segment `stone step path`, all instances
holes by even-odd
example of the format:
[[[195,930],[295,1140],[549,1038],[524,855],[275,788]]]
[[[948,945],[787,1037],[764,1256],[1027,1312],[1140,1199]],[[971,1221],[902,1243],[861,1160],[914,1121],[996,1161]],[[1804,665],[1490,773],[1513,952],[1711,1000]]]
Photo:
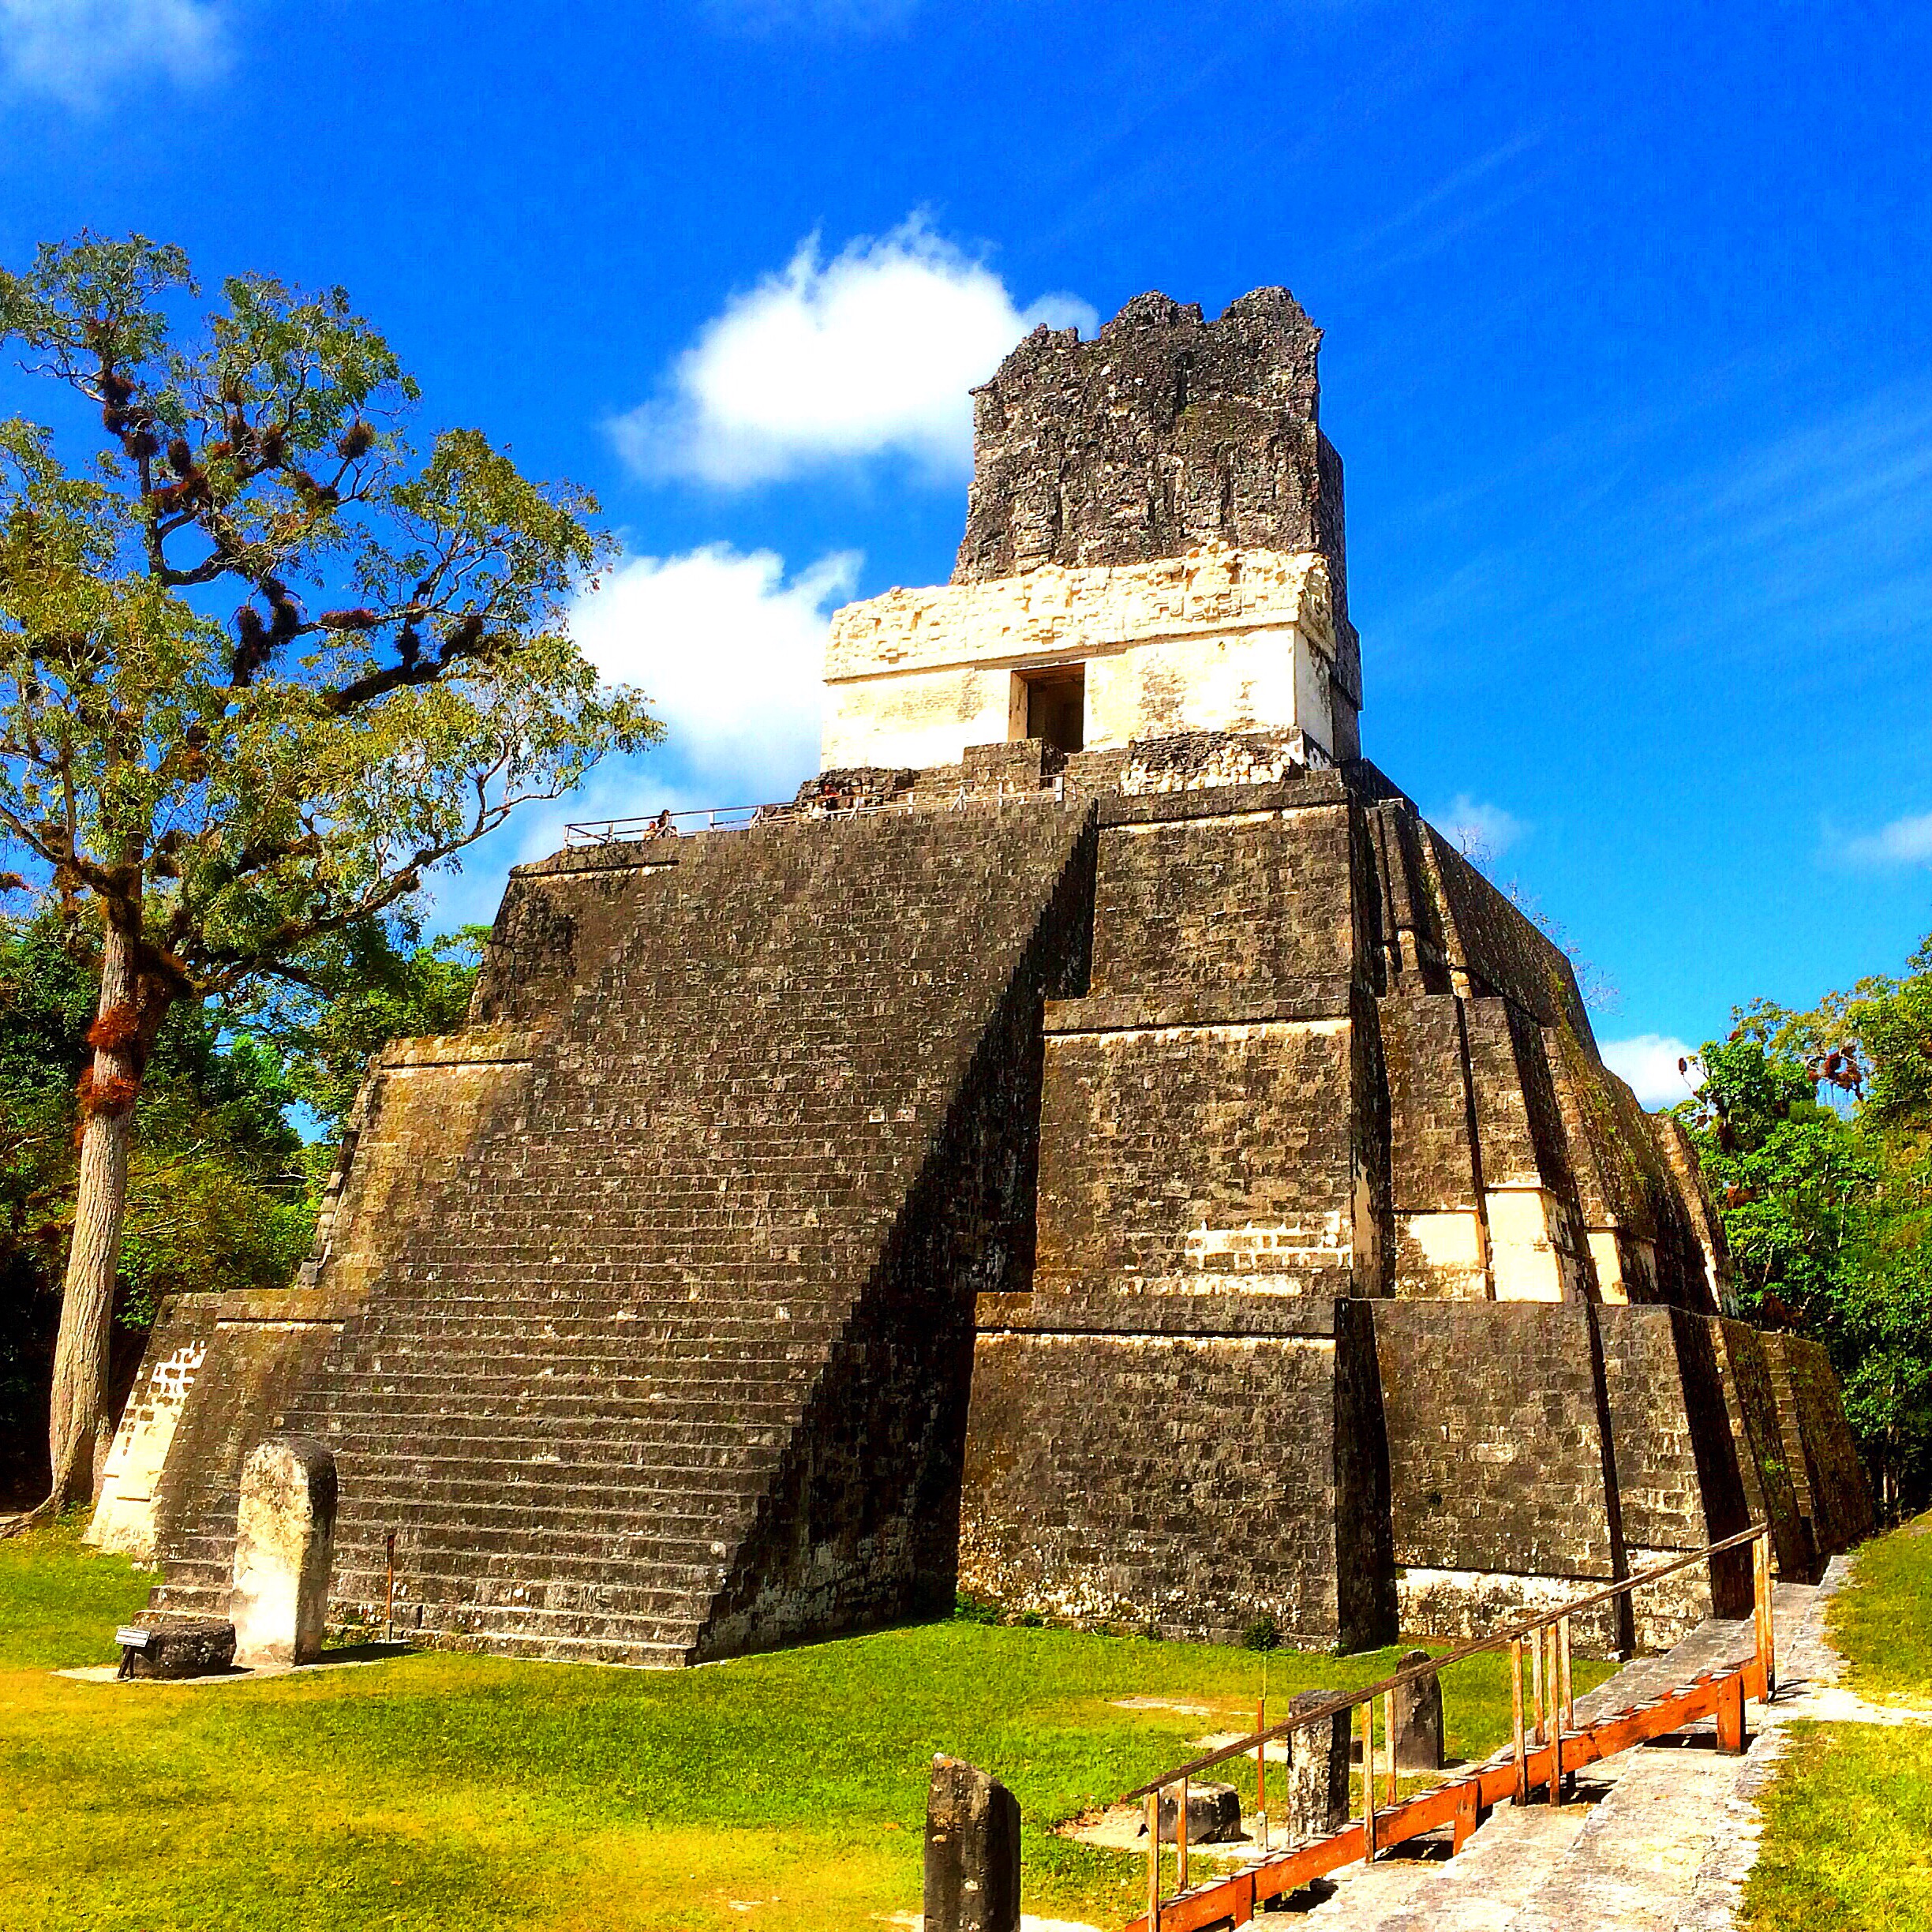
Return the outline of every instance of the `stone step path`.
[[[1842,1666],[1823,1634],[1825,1606],[1848,1574],[1848,1559],[1839,1557],[1818,1586],[1780,1583],[1775,1589],[1780,1695],[1770,1709],[1747,1705],[1750,1749],[1741,1758],[1717,1753],[1711,1721],[1587,1767],[1574,1803],[1498,1807],[1454,1860],[1445,1842],[1419,1841],[1375,1863],[1348,1866],[1290,1902],[1288,1911],[1322,1932],[1729,1932],[1761,1829],[1755,1803],[1787,1747],[1787,1727],[1797,1718],[1846,1718],[1893,1723],[1932,1720],[1932,1714],[1868,1705],[1837,1687]],[[1637,1660],[1578,1704],[1579,1720],[1608,1713],[1750,1653],[1750,1623],[1709,1619],[1665,1656]]]

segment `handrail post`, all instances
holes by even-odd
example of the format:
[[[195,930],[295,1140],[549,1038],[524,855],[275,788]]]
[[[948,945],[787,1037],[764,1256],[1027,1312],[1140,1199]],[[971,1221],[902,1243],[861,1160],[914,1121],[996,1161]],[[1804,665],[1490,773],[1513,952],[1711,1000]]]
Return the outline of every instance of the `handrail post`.
[[[1544,1673],[1544,1627],[1540,1624],[1532,1634],[1532,1693],[1533,1714],[1532,1735],[1535,1743],[1540,1745],[1545,1741],[1543,1678]]]
[[[1516,1783],[1515,1803],[1527,1803],[1528,1792],[1525,1735],[1524,1691],[1522,1676],[1523,1646],[1520,1637],[1510,1639],[1512,1724]]]
[[[1547,1627],[1545,1634],[1548,1657],[1547,1676],[1549,1693],[1548,1739],[1550,1755],[1548,1802],[1552,1807],[1561,1805],[1563,1725],[1559,1686],[1562,1619],[1557,1619]]]
[[[1256,1747],[1256,1815],[1262,1852],[1266,1854],[1270,1848],[1265,1792],[1265,1738]],[[1258,1734],[1265,1732],[1265,1695],[1257,1698],[1255,1729]]]
[[[1371,1697],[1361,1703],[1365,1863],[1373,1863],[1376,1855],[1375,1794],[1374,1791],[1373,1700]]]
[[[1387,1754],[1386,1772],[1386,1798],[1388,1804],[1394,1807],[1398,1797],[1394,1698],[1392,1690],[1383,1692],[1383,1701],[1384,1748]]]
[[[1768,1704],[1776,1694],[1775,1635],[1771,1582],[1771,1553],[1769,1527],[1753,1541],[1754,1614],[1757,1653],[1762,1679],[1764,1702]]]
[[[1559,1635],[1561,1668],[1560,1723],[1563,1728],[1574,1730],[1574,1705],[1571,1662],[1572,1628],[1571,1617],[1567,1614],[1561,1619]]]
[[[1189,1886],[1189,1870],[1188,1817],[1189,1781],[1185,1774],[1179,1781],[1177,1807],[1176,1832],[1176,1893],[1185,1893]]]
[[[1148,1932],[1159,1932],[1160,1906],[1159,1888],[1159,1825],[1160,1793],[1158,1788],[1148,1793],[1146,1800],[1147,1831],[1148,1837],[1148,1858],[1147,1885]]]

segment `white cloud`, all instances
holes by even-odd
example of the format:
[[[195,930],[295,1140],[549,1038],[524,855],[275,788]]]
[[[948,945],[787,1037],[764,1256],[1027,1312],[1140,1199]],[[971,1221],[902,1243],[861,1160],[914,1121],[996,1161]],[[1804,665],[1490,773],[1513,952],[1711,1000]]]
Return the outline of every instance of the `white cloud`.
[[[635,556],[603,575],[598,590],[578,598],[571,630],[605,680],[640,687],[667,726],[666,739],[642,755],[606,759],[567,797],[528,807],[467,854],[462,866],[433,874],[429,884],[436,923],[444,928],[492,919],[508,867],[544,858],[565,845],[568,824],[786,799],[817,768],[822,656],[831,608],[852,593],[861,559],[856,552],[831,553],[788,579],[783,560],[770,550],[742,553],[722,543],[668,557]]]
[[[1460,793],[1441,814],[1432,815],[1435,821],[1463,852],[1478,863],[1494,861],[1522,839],[1530,829],[1530,825],[1500,806],[1472,799],[1467,793]]]
[[[1694,1063],[1688,1077],[1679,1069],[1679,1060],[1690,1060],[1696,1050],[1675,1037],[1649,1033],[1601,1043],[1603,1062],[1629,1084],[1645,1107],[1653,1110],[1687,1099],[1697,1083],[1698,1073]]]
[[[758,803],[787,796],[817,767],[823,653],[831,608],[852,593],[861,558],[855,552],[829,554],[787,580],[783,559],[769,549],[744,553],[719,543],[668,558],[634,557],[610,572],[576,605],[571,628],[586,654],[607,680],[641,687],[668,727],[660,758],[675,758],[694,779],[717,788],[703,803]]]
[[[1932,863],[1932,813],[1895,819],[1874,833],[1844,840],[1840,852],[1845,862],[1861,869],[1885,869]]]
[[[144,83],[157,77],[188,83],[212,77],[226,68],[229,54],[224,8],[215,0],[0,0],[0,66],[16,88],[47,94],[74,108],[93,107],[119,83]]]
[[[971,387],[990,376],[1005,353],[1037,323],[1093,328],[1094,311],[1067,295],[1047,296],[1021,311],[991,269],[930,230],[916,214],[887,236],[856,239],[828,262],[815,234],[803,242],[784,270],[731,300],[668,373],[665,395],[617,419],[610,427],[620,451],[642,474],[737,488],[796,475],[818,466],[895,452],[944,474],[971,466]]]

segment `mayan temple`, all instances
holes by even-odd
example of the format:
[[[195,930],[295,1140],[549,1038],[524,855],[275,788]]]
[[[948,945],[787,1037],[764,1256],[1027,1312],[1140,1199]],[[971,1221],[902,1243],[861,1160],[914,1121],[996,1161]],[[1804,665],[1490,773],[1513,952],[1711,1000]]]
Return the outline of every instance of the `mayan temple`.
[[[426,1641],[526,1655],[677,1664],[949,1608],[956,1590],[1058,1619],[1230,1640],[1264,1618],[1311,1648],[1476,1631],[1769,1518],[1782,1572],[1803,1576],[1870,1526],[1870,1504],[1822,1351],[1731,1318],[1723,1243],[1684,1135],[1604,1068],[1569,962],[1361,754],[1363,657],[1348,610],[1341,461],[1318,425],[1317,331],[1285,290],[1258,290],[1215,319],[1150,294],[1091,339],[1037,329],[975,395],[975,478],[953,580],[848,606],[827,646],[821,776],[747,822],[595,826],[510,878],[465,1030],[393,1046],[371,1067],[302,1279],[286,1292],[178,1297],[164,1309],[118,1434],[93,1537],[165,1561],[158,1608],[223,1607],[242,1458],[266,1435],[309,1436],[335,1451],[342,1494],[331,1596],[343,1623],[380,1619],[392,1537],[397,1623]],[[1750,1577],[1694,1570],[1591,1634],[1603,1646],[1668,1640]]]

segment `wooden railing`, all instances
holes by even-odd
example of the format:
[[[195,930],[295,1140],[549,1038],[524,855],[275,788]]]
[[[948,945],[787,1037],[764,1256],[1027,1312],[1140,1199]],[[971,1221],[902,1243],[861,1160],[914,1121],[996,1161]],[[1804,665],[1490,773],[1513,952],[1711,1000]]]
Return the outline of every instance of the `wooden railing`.
[[[1339,1694],[1181,1765],[1125,1794],[1121,1803],[1145,1799],[1148,1855],[1147,1912],[1127,1932],[1188,1932],[1225,1920],[1244,1923],[1258,1904],[1360,1858],[1369,1861],[1396,1843],[1451,1825],[1458,1852],[1485,1810],[1505,1797],[1521,1804],[1547,1781],[1550,1804],[1561,1804],[1563,1778],[1583,1765],[1700,1717],[1716,1715],[1721,1747],[1743,1749],[1744,1696],[1769,1702],[1777,1690],[1769,1531],[1762,1522],[1704,1548],[1510,1625],[1353,1691]],[[1753,1548],[1754,1644],[1752,1657],[1579,1732],[1575,1725],[1570,1657],[1572,1619],[1580,1614],[1748,1544]],[[1507,1647],[1511,1660],[1512,1747],[1509,1761],[1397,1803],[1394,1694],[1470,1657]],[[1361,1814],[1338,1830],[1274,1856],[1268,1852],[1264,1755],[1268,1743],[1361,1709]],[[1256,1760],[1261,1859],[1246,1870],[1200,1887],[1189,1886],[1186,1815],[1189,1782],[1201,1773],[1252,1751]],[[1175,1891],[1164,1898],[1161,1889],[1160,1807],[1163,1793],[1175,1792]],[[1379,1769],[1374,1739],[1374,1705],[1382,1700],[1387,1766]],[[1385,1779],[1384,1803],[1376,1800],[1378,1777]]]

